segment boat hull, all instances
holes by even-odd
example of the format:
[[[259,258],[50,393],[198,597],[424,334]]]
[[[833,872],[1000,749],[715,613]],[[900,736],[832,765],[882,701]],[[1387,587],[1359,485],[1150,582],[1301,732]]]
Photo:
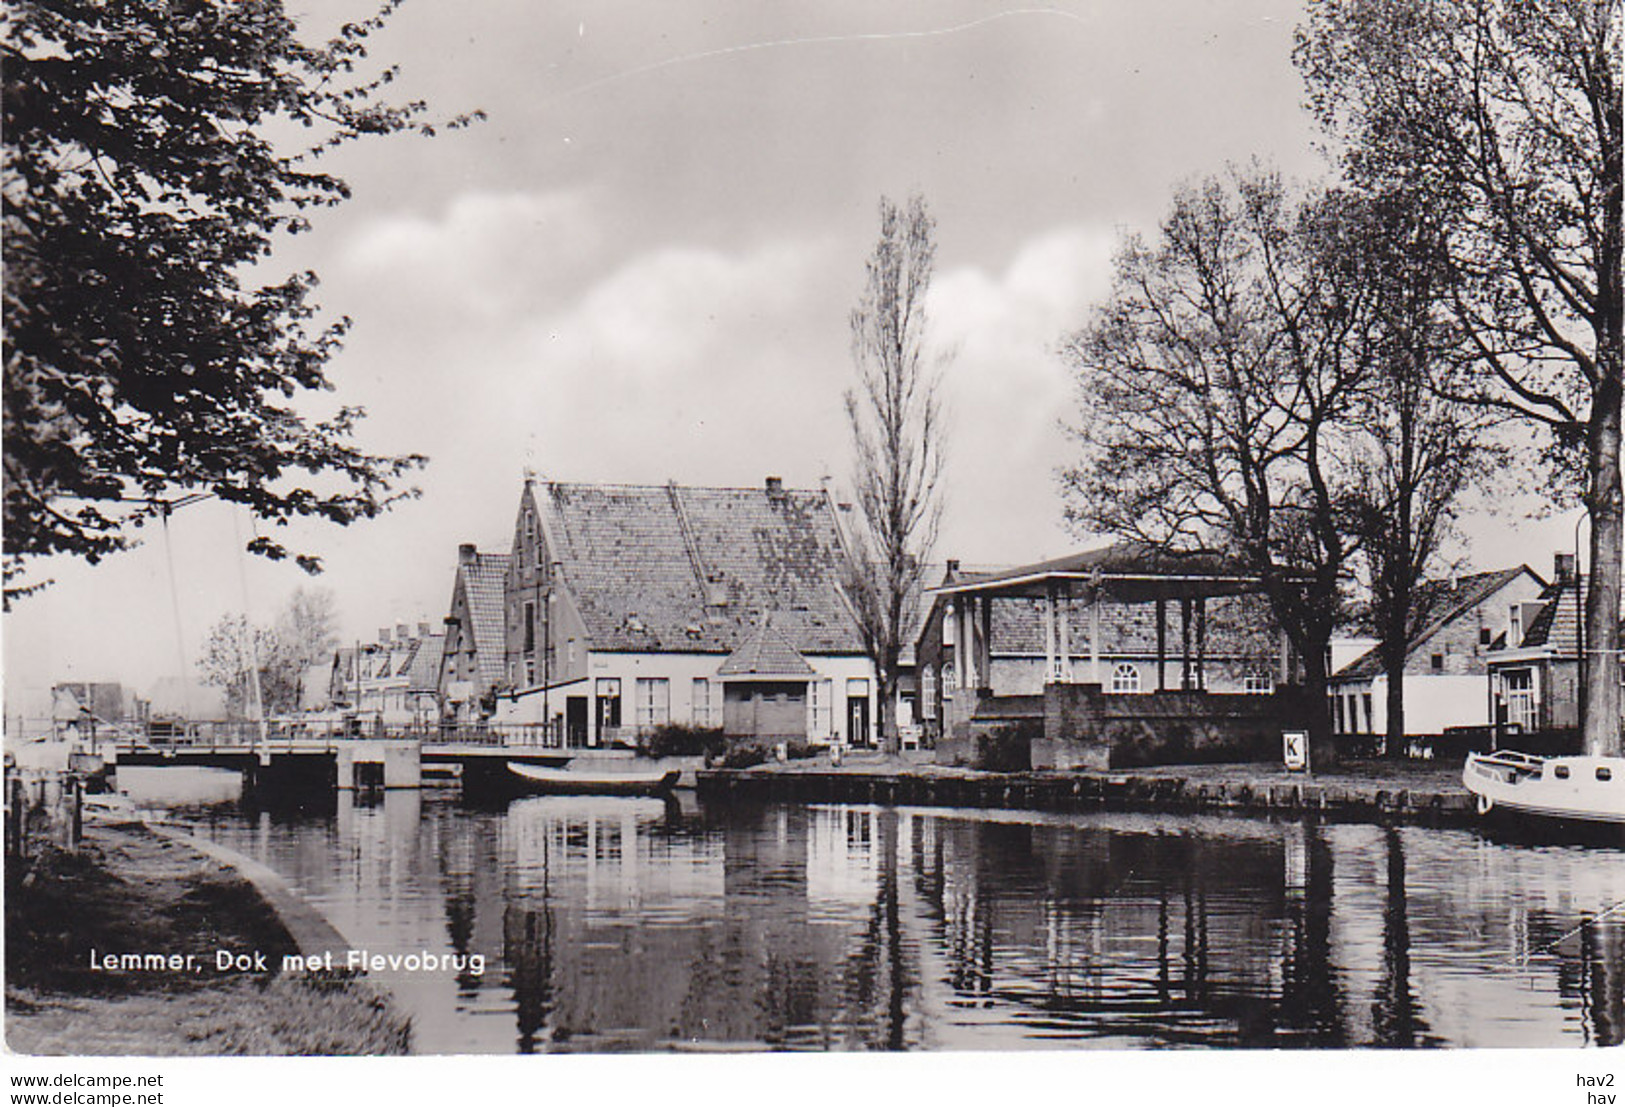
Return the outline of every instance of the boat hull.
[[[675,787],[680,774],[679,770],[614,773],[553,768],[509,762],[507,767],[514,784],[527,791],[542,794],[653,796],[668,793]]]
[[[1554,821],[1625,828],[1625,758],[1580,756],[1539,758],[1513,752],[1469,755],[1463,769],[1463,784],[1475,797],[1479,815]]]

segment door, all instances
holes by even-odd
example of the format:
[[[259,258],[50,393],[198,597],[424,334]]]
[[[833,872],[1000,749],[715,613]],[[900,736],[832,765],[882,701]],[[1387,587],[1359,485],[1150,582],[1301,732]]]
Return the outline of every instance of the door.
[[[587,743],[588,721],[588,700],[586,696],[568,696],[566,706],[566,742],[572,748],[584,747]]]
[[[619,678],[598,678],[596,682],[597,726],[596,740],[598,745],[607,745],[619,737],[619,729],[621,725],[621,683]]]
[[[849,679],[847,689],[847,742],[853,746],[868,747],[871,743],[869,683],[866,679]]]

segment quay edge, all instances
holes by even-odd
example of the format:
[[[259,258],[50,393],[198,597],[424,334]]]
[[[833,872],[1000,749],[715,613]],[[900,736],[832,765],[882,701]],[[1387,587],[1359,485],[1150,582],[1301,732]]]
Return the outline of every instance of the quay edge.
[[[998,808],[1043,811],[1131,810],[1175,813],[1226,812],[1319,817],[1339,821],[1402,822],[1438,827],[1471,826],[1477,819],[1471,795],[1465,789],[1373,779],[1268,776],[1226,779],[1214,773],[1215,766],[1200,766],[1187,773],[1045,771],[1002,773],[971,770],[925,771],[911,767],[851,769],[708,769],[696,774],[698,795],[715,799],[898,804],[922,806]]]

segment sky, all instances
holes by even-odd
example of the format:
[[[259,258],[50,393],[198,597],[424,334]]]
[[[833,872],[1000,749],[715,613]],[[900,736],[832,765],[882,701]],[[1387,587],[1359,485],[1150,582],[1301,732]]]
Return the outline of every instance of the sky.
[[[188,507],[136,549],[93,566],[67,560],[43,567],[56,582],[3,619],[7,697],[61,680],[120,680],[139,688],[193,665],[209,625],[231,611],[268,623],[301,584],[334,592],[346,640],[372,640],[381,626],[439,620],[448,609],[459,542],[506,551],[525,470],[560,481],[757,486],[770,474],[797,488],[850,475],[842,393],[854,382],[847,324],[878,229],[878,199],[922,193],[936,219],[937,274],[928,305],[950,421],[940,558],[1020,564],[1099,542],[1065,530],[1054,472],[1069,459],[1070,375],[1054,350],[1109,290],[1112,251],[1125,233],[1152,233],[1178,185],[1257,158],[1306,183],[1328,175],[1289,50],[1302,6],[1285,0],[1101,0],[1017,9],[973,0],[535,4],[529,0],[408,2],[375,41],[374,57],[400,63],[399,97],[427,99],[440,117],[483,108],[486,122],[429,140],[401,135],[347,147],[328,164],[354,187],[353,199],[279,247],[267,272],[314,268],[324,309],[354,320],[344,349],[329,366],[335,401],[367,408],[360,441],[374,451],[428,454],[417,498],[350,528],[296,525],[280,536],[326,562],[319,578],[239,553],[255,524],[218,502]],[[1545,573],[1554,546],[1572,546],[1575,514],[1525,521],[1535,502],[1511,487],[1493,491],[1501,513],[1468,519],[1466,560],[1480,569],[1525,561]],[[289,9],[313,37],[372,9],[346,0],[289,0]]]

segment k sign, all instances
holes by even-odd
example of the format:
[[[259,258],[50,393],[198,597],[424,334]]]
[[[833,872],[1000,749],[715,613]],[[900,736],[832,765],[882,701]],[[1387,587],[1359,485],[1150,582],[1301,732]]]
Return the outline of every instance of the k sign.
[[[1283,755],[1285,768],[1290,771],[1305,772],[1309,771],[1308,744],[1308,733],[1304,731],[1284,731],[1283,736]]]

